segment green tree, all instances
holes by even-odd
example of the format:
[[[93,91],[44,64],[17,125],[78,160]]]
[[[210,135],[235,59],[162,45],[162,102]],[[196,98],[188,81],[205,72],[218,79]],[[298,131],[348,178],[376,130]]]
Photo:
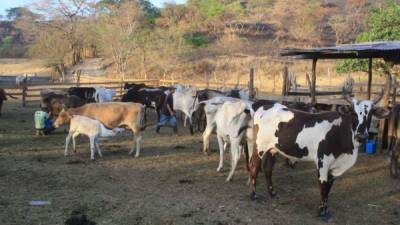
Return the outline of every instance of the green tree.
[[[387,41],[391,41],[400,40],[400,4],[390,4],[383,8],[372,9],[368,15],[366,31],[357,36],[356,42]],[[344,60],[337,64],[337,73],[346,73],[360,71],[368,71],[368,60],[350,59],[348,60]],[[387,70],[388,68],[387,64],[382,61],[374,60],[373,68],[379,71]]]

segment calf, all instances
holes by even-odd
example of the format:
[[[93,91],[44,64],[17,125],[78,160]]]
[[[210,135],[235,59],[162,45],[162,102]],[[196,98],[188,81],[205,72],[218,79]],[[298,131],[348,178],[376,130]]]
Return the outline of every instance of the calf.
[[[136,103],[130,103],[110,102],[108,103],[90,103],[78,108],[73,108],[66,111],[62,111],[54,122],[54,127],[58,128],[61,125],[69,123],[73,115],[78,115],[85,116],[97,120],[102,123],[106,127],[111,129],[119,127],[126,127],[132,130],[135,144],[132,147],[129,154],[132,154],[135,148],[136,143],[136,152],[135,157],[138,157],[140,153],[140,147],[141,135],[140,131],[145,129],[145,125],[143,124],[144,110],[144,106],[140,104]]]
[[[351,98],[346,95],[345,99],[352,105],[339,107],[337,112],[311,113],[304,112],[288,108],[278,103],[271,107],[262,107],[257,110],[254,116],[253,138],[255,142],[253,146],[253,153],[250,162],[250,174],[249,178],[250,192],[250,196],[253,200],[256,196],[255,191],[257,175],[261,166],[263,166],[266,177],[268,191],[271,196],[275,195],[272,183],[272,170],[275,159],[274,154],[279,153],[293,160],[308,161],[314,162],[317,167],[321,200],[319,210],[319,216],[326,218],[328,215],[328,195],[335,178],[341,175],[347,170],[353,166],[356,161],[360,144],[368,137],[368,124],[373,114],[380,117],[387,116],[390,112],[381,108],[376,108],[375,105],[380,99],[382,95],[374,102],[368,100],[360,101]]]
[[[75,152],[75,139],[78,135],[83,134],[89,137],[90,142],[91,160],[94,160],[94,158],[96,148],[100,158],[102,155],[101,150],[98,144],[98,137],[110,137],[114,136],[118,133],[113,130],[107,129],[103,124],[96,120],[89,118],[85,116],[76,115],[74,116],[70,116],[70,127],[68,135],[66,138],[65,149],[64,155],[67,156],[68,154],[68,146],[72,136],[73,145],[73,149]]]

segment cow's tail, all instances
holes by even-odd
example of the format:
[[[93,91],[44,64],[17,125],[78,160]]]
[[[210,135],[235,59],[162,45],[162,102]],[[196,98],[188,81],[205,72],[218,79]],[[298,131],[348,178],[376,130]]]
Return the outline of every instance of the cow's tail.
[[[142,105],[140,112],[138,116],[138,120],[140,121],[138,121],[140,126],[140,130],[143,131],[146,129],[147,125],[145,121],[145,107],[146,106]]]

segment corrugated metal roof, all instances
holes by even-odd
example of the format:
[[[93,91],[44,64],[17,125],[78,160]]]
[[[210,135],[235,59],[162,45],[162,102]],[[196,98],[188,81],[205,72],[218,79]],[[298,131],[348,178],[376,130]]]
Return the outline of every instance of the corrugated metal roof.
[[[400,61],[400,41],[384,41],[380,42],[370,42],[353,44],[349,44],[329,47],[325,47],[304,49],[298,49],[294,48],[290,49],[285,49],[279,54],[282,56],[294,56],[300,59],[312,59],[316,58],[327,59],[355,58],[383,58],[387,60],[396,61]]]

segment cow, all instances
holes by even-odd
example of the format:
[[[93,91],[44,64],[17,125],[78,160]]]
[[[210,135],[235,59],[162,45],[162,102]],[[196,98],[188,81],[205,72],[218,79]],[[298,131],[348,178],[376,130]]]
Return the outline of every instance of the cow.
[[[139,157],[140,151],[140,143],[142,138],[141,131],[145,129],[146,126],[143,121],[144,117],[144,106],[138,103],[131,103],[111,102],[106,103],[90,103],[78,108],[72,108],[67,110],[62,110],[54,122],[54,127],[57,128],[65,124],[70,123],[72,116],[77,115],[85,116],[98,121],[102,123],[107,129],[112,129],[120,127],[124,127],[128,128],[133,132],[134,144],[128,154],[132,155],[135,149],[135,143],[136,145],[136,152],[135,157]]]
[[[261,166],[263,167],[267,183],[268,193],[272,198],[276,194],[273,188],[272,181],[272,171],[275,160],[275,154],[279,153],[292,160],[307,161],[314,162],[317,168],[321,200],[319,208],[318,215],[324,219],[328,218],[328,196],[335,178],[341,175],[355,164],[358,153],[358,149],[361,144],[368,136],[368,126],[371,119],[372,115],[382,118],[389,115],[389,110],[374,106],[379,102],[384,92],[374,101],[365,100],[361,101],[351,98],[345,93],[345,100],[351,105],[338,107],[336,112],[310,113],[287,108],[286,106],[277,103],[270,107],[260,107],[254,114],[253,137],[254,143],[252,156],[250,160],[249,170],[249,177],[250,199],[256,199],[256,178]]]
[[[67,92],[69,95],[73,95],[78,97],[83,100],[87,103],[95,102],[95,97],[96,89],[92,87],[72,87],[68,88]]]
[[[144,88],[149,88],[146,84],[142,83],[137,84],[133,83],[125,83],[123,88],[125,89],[123,90],[128,90],[132,89],[137,90]]]
[[[184,125],[186,128],[186,123],[188,119],[189,121],[189,125],[190,133],[192,134],[194,133],[193,128],[193,123],[192,116],[195,111],[199,108],[199,101],[197,97],[197,92],[195,88],[193,87],[184,88],[183,86],[177,86],[175,87],[175,91],[173,94],[173,106],[174,110],[179,111],[180,111],[185,114]]]
[[[108,102],[112,102],[113,98],[115,95],[116,94],[114,90],[104,88],[100,87],[95,87],[96,92],[95,93],[95,97],[94,95],[95,102],[100,103]]]
[[[215,97],[205,101],[200,102],[200,105],[204,105],[204,109],[206,120],[206,127],[203,133],[203,153],[208,156],[209,150],[209,140],[212,133],[216,129],[217,125],[216,120],[216,115],[218,111],[219,108],[226,102],[232,102],[243,101],[241,100],[236,98],[220,96],[219,97]]]
[[[51,113],[52,117],[57,117],[60,112],[65,108],[74,108],[79,107],[85,104],[86,104],[86,102],[80,98],[74,95],[69,95],[65,93],[59,92],[48,92],[47,90],[41,92],[41,107],[44,108],[48,109]]]
[[[31,77],[36,77],[36,74],[28,74],[24,73],[26,74],[16,76],[16,86],[19,87],[24,84],[26,84],[33,78]]]
[[[0,117],[2,114],[2,109],[3,101],[6,101],[7,100],[7,96],[11,97],[12,98],[16,99],[17,98],[9,94],[7,94],[3,88],[0,88]]]
[[[113,130],[107,128],[100,122],[96,120],[86,117],[87,116],[74,115],[70,120],[70,125],[69,132],[66,138],[64,156],[68,156],[68,149],[69,143],[72,137],[73,145],[73,150],[76,151],[75,138],[81,134],[83,134],[89,137],[90,143],[91,157],[90,155],[91,160],[94,160],[95,151],[96,149],[100,157],[102,157],[101,149],[98,144],[98,138],[110,137],[114,136],[125,129],[117,128]]]
[[[226,149],[228,144],[230,144],[230,150],[231,168],[228,176],[226,180],[227,182],[232,180],[236,167],[241,155],[243,147],[247,149],[247,145],[251,150],[253,144],[250,126],[252,119],[252,114],[254,113],[251,108],[251,104],[249,102],[241,101],[227,101],[222,104],[206,104],[205,108],[208,118],[210,113],[214,114],[215,121],[213,124],[216,128],[217,137],[218,141],[220,156],[219,164],[217,168],[218,173],[223,168],[224,150]],[[247,136],[244,142],[245,133]],[[249,133],[244,131],[249,130]],[[211,111],[216,111],[215,113]]]
[[[165,100],[166,94],[163,90],[159,89],[153,89],[144,88],[137,90],[133,89],[129,89],[122,97],[121,102],[133,102],[140,103],[146,106],[146,110],[148,108],[153,108],[157,111],[158,121],[160,118],[162,105],[163,105]],[[146,119],[146,115],[145,117],[145,121]]]
[[[397,178],[399,176],[398,169],[398,164],[400,153],[400,141],[398,138],[400,135],[400,106],[399,104],[395,104],[391,110],[391,114],[389,118],[389,124],[388,122],[389,127],[388,134],[389,141],[390,163],[390,174],[393,178]]]

